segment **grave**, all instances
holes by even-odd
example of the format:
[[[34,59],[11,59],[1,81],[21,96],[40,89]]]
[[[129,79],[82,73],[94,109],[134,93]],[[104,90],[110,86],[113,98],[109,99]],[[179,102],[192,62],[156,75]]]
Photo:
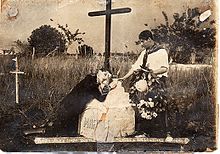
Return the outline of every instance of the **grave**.
[[[134,110],[129,102],[129,94],[125,92],[123,86],[122,88],[121,82],[118,81],[117,84],[116,88],[110,91],[107,96],[104,102],[99,102],[99,101],[95,99],[90,102],[87,106],[82,114],[81,114],[79,122],[79,134],[87,138],[89,138],[98,141],[103,142],[105,141],[110,142],[114,141],[114,138],[119,137],[124,137],[132,134],[135,130],[135,114]]]

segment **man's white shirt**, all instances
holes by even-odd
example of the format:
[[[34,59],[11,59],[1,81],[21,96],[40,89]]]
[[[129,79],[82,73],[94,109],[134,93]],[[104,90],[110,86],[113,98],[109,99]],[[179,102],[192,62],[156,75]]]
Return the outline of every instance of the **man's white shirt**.
[[[168,59],[168,54],[166,50],[164,49],[160,49],[148,55],[146,66],[150,67],[148,68],[153,70],[160,69],[162,67],[166,67],[168,70],[169,66]],[[141,69],[141,67],[140,67],[143,63],[143,61],[146,50],[143,50],[139,56],[136,62],[132,65],[132,69],[135,71],[139,69]],[[161,77],[164,76],[168,77],[167,76],[167,72],[164,73],[157,76]]]

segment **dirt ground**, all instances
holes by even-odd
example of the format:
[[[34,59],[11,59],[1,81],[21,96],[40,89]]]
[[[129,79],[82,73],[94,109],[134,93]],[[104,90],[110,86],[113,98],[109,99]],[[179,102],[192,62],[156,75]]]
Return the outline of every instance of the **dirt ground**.
[[[33,141],[34,137],[39,136],[43,137],[48,136],[67,136],[64,134],[68,134],[68,136],[77,136],[75,132],[73,132],[71,128],[64,130],[62,135],[62,133],[58,134],[51,126],[51,130],[45,134],[37,135],[25,135],[23,131],[31,126],[26,126],[25,121],[21,114],[15,114],[14,116],[10,116],[4,117],[4,121],[1,121],[0,128],[2,133],[0,133],[0,149],[4,151],[14,151],[12,152],[21,151],[116,151],[120,152],[125,151],[153,151],[157,150],[164,151],[177,151],[181,150],[186,151],[199,151],[214,150],[216,149],[215,136],[214,132],[209,132],[209,137],[205,134],[199,134],[185,133],[184,136],[189,138],[190,142],[186,145],[155,143],[95,143],[85,143],[63,144],[54,144],[36,145]],[[158,121],[153,121],[155,122],[151,122],[151,127],[145,129],[149,129],[150,133],[146,135],[150,137],[165,137],[166,134],[164,133],[162,128],[158,125]],[[179,135],[178,136],[180,130],[175,130],[175,128],[171,128],[170,131],[174,132],[172,137],[184,137]],[[156,124],[153,126],[152,124]]]

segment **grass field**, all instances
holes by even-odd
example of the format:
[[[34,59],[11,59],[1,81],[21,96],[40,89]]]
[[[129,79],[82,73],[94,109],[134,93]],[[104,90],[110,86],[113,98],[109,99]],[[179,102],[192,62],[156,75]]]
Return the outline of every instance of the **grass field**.
[[[169,75],[167,85],[168,90],[169,114],[169,123],[173,131],[175,136],[186,137],[202,138],[203,139],[193,141],[188,148],[194,150],[199,150],[208,148],[215,149],[215,108],[214,85],[213,71],[212,67],[193,68],[188,70],[183,70],[173,66],[169,71]],[[23,58],[19,59],[20,70],[25,72],[25,75],[20,75],[20,107],[24,112],[34,107],[38,108],[44,111],[47,118],[52,119],[56,118],[56,111],[60,106],[59,102],[73,87],[89,73],[95,73],[102,67],[103,61],[102,57],[84,58],[77,59],[72,56],[65,56],[61,57],[55,57],[39,58],[34,60]],[[0,73],[3,73],[0,77],[0,124],[2,129],[5,129],[6,123],[19,114],[16,108],[15,101],[15,75],[7,73],[12,70],[14,66],[11,57],[0,57]],[[123,76],[129,69],[133,62],[134,61],[128,58],[112,57],[111,63],[114,76],[120,70],[119,77]]]

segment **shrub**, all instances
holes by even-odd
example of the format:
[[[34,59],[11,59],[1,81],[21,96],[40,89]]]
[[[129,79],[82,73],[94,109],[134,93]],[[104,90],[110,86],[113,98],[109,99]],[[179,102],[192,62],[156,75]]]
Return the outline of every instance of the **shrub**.
[[[65,36],[60,32],[54,28],[49,25],[44,25],[38,28],[33,31],[32,32],[31,36],[28,39],[29,44],[30,42],[30,46],[35,48],[36,54],[37,55],[46,55],[53,51],[57,50],[57,53],[62,53],[65,51],[65,47],[66,41]]]
[[[216,40],[215,37],[216,33],[216,29],[212,26],[215,22],[214,20],[210,21],[209,18],[202,22],[198,20],[201,13],[199,9],[195,8],[191,9],[189,8],[188,10],[180,15],[178,12],[173,15],[174,22],[170,24],[167,16],[165,12],[162,13],[165,19],[165,24],[161,24],[155,28],[151,29],[155,40],[161,44],[165,45],[169,52],[169,56],[173,59],[174,62],[181,63],[190,63],[190,59],[191,53],[195,53],[198,58],[197,61],[204,63],[207,56],[211,57],[214,49]]]

